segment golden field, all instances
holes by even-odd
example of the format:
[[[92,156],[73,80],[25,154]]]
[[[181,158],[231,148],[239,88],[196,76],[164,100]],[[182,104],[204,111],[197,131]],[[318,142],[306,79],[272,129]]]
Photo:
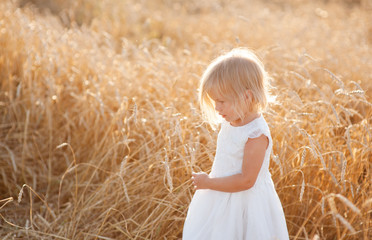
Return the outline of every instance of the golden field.
[[[320,1],[301,0],[201,1],[70,0],[30,1],[1,0],[0,5],[0,239],[180,239],[188,205],[193,194],[190,178],[192,171],[209,171],[212,164],[217,133],[202,120],[197,99],[198,80],[208,63],[220,54],[235,47],[249,47],[259,55],[272,77],[271,95],[275,96],[264,115],[270,126],[274,143],[270,169],[283,206],[291,239],[372,239],[372,4],[370,0]]]

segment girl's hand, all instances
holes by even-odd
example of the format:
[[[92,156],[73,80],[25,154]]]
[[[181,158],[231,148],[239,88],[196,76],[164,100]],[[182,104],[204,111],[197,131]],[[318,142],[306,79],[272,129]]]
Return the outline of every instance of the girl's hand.
[[[210,178],[209,177],[205,172],[200,172],[198,173],[192,173],[192,178],[191,178],[193,182],[194,187],[196,190],[201,189],[208,189],[208,182]]]

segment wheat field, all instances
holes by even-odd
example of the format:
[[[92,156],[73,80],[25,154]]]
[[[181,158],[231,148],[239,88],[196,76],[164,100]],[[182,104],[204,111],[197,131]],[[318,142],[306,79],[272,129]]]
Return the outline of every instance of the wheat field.
[[[354,1],[266,0],[234,1],[100,0],[1,0],[0,5],[0,239],[180,239],[188,205],[194,192],[190,179],[192,171],[209,171],[213,160],[217,132],[202,120],[197,98],[198,81],[207,64],[220,54],[235,47],[250,47],[260,56],[272,78],[271,94],[275,97],[264,115],[270,127],[274,145],[270,171],[285,212],[290,239],[372,239],[372,2],[367,0]]]

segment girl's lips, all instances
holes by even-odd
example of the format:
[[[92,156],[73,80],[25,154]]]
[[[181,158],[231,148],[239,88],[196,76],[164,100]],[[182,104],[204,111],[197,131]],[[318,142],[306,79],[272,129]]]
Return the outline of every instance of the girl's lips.
[[[218,113],[221,117],[225,118],[226,116],[226,115],[219,113]]]

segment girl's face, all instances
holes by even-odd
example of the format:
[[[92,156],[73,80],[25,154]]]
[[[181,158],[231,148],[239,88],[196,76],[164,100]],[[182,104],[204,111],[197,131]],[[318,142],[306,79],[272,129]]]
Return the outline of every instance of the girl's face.
[[[234,104],[233,104],[232,100],[227,99],[227,98],[214,93],[210,93],[209,95],[214,102],[215,104],[215,109],[217,113],[233,126],[237,126],[241,125],[242,122],[240,118],[236,112],[234,108]]]

